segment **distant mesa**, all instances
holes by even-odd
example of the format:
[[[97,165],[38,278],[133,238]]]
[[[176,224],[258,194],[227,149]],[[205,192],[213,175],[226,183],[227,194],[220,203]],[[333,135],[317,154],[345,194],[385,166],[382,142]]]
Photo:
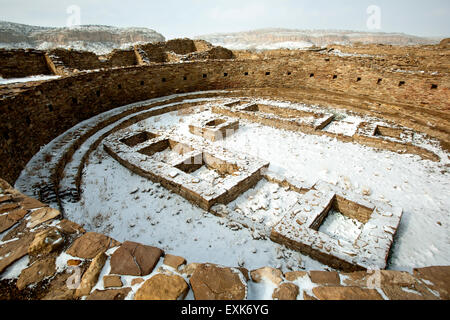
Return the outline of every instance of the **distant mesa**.
[[[362,32],[339,30],[306,30],[284,29],[261,29],[259,30],[231,33],[219,33],[200,36],[195,38],[208,41],[215,45],[222,46],[232,50],[262,50],[285,49],[296,49],[312,47],[325,47],[332,44],[347,45],[353,45],[358,43],[367,44],[374,44],[397,45],[405,46],[410,45],[425,45],[438,44],[439,40],[430,38],[426,38],[400,33]]]
[[[165,37],[154,30],[146,28],[122,28],[98,25],[85,25],[72,28],[62,27],[43,27],[0,21],[0,48],[11,49],[27,49],[50,50],[58,48],[71,49],[81,51],[89,51],[99,55],[108,55],[115,49],[126,50],[137,44],[165,42]],[[232,33],[219,33],[196,36],[193,40],[205,40],[216,46],[224,47],[230,50],[259,50],[300,49],[320,47],[326,47],[330,45],[343,45],[374,44],[409,46],[414,45],[438,45],[441,39],[420,37],[401,33],[361,32],[345,30],[303,30],[274,28]],[[221,56],[222,52],[217,52],[213,55]],[[445,38],[442,43],[448,43]]]
[[[93,52],[97,54],[108,54],[114,49],[125,49],[137,43],[150,43],[165,41],[165,37],[159,33],[151,29],[145,28],[120,28],[108,26],[92,25],[85,25],[72,28],[62,27],[43,27],[0,21],[0,47],[11,49],[29,48],[43,50],[48,50],[58,48],[72,49]]]

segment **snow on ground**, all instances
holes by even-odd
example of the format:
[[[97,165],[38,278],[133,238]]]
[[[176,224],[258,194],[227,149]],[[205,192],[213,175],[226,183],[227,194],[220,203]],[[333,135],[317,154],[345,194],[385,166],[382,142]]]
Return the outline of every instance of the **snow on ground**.
[[[22,270],[26,268],[30,260],[28,255],[26,255],[7,268],[0,278],[0,280],[5,280],[14,279],[19,277],[22,271]]]
[[[349,218],[343,215],[339,211],[330,210],[327,217],[323,222],[319,230],[319,231],[324,233],[336,239],[340,239],[348,241],[352,243],[357,240],[358,236],[362,233],[363,224],[355,219]]]
[[[161,186],[132,173],[99,149],[93,156],[84,176],[84,190],[81,202],[76,204],[65,203],[66,217],[77,222],[84,222],[87,229],[107,234],[119,241],[131,240],[159,247],[169,253],[185,257],[190,262],[208,262],[232,266],[243,265],[250,269],[257,268],[268,265],[279,266],[289,271],[288,265],[298,270],[300,266],[323,269],[322,265],[293,251],[287,250],[269,240],[263,241],[253,240],[250,230],[242,228],[238,229],[229,227],[228,219],[218,218],[191,204],[181,197],[168,191]]]
[[[209,183],[214,184],[218,184],[223,183],[223,179],[216,170],[209,169],[204,165],[197,170],[191,173],[192,176],[201,180],[207,181]]]
[[[361,54],[355,53],[351,53],[343,52],[338,49],[333,49],[335,50],[325,52],[325,54],[329,54],[334,55],[341,57],[354,57],[371,58],[380,58],[383,56],[377,55]]]
[[[51,80],[52,79],[60,78],[60,76],[52,75],[34,75],[36,76],[32,76],[20,78],[14,78],[4,79],[0,77],[0,85],[10,84],[15,83],[21,83],[35,81]]]
[[[308,184],[313,184],[320,179],[357,193],[370,194],[369,198],[387,202],[404,210],[403,216],[392,251],[389,269],[410,271],[414,267],[450,264],[449,222],[450,184],[447,155],[441,152],[443,159],[439,163],[423,160],[413,155],[402,155],[386,151],[380,151],[356,144],[346,143],[324,136],[309,135],[276,129],[240,120],[240,129],[225,140],[214,143],[237,152],[244,152],[271,162],[270,171],[286,176],[294,176]],[[266,266],[281,267],[283,271],[304,269],[311,270],[321,270],[327,267],[303,255],[267,240],[257,240],[252,237],[252,232],[225,219],[213,216],[160,186],[127,170],[111,158],[100,147],[91,155],[90,162],[84,172],[82,202],[64,204],[66,217],[79,223],[84,223],[87,230],[105,233],[120,241],[130,240],[160,247],[169,253],[183,256],[190,262],[208,262],[231,266],[242,265],[250,269]],[[161,128],[196,139],[203,139],[189,133],[188,126],[195,118],[208,115],[210,111],[199,112],[184,116],[174,112],[151,118],[134,125],[142,129]],[[271,185],[262,182],[236,200],[244,210],[253,206],[258,212],[266,205],[271,213],[277,205],[275,200],[264,203],[271,191]],[[331,213],[325,221],[321,229],[338,236],[355,237],[359,226],[349,219]],[[353,128],[355,120],[332,129],[336,132],[347,132]],[[201,170],[196,175],[211,174]],[[262,203],[253,202],[259,196]]]
[[[355,134],[359,124],[361,123],[361,118],[356,117],[352,116],[349,116],[344,118],[344,120],[338,121],[333,121],[327,126],[322,130],[324,131],[337,134],[342,134],[348,136],[352,136]]]
[[[309,48],[313,46],[313,44],[309,42],[299,41],[289,41],[285,42],[268,43],[257,45],[255,48],[258,50],[267,50],[286,49],[304,49]]]
[[[252,43],[236,42],[214,42],[213,45],[217,46],[221,46],[231,50],[256,50],[260,51],[269,50],[285,49],[298,50],[302,50],[310,48],[314,46],[314,44],[310,42],[304,41],[287,41],[283,42],[276,42],[258,43],[250,42]]]
[[[265,234],[268,238],[270,235],[270,231],[289,211],[297,202],[301,201],[301,196],[299,193],[282,188],[278,184],[269,182],[263,178],[255,187],[249,190],[228,205],[233,211],[228,216],[235,221],[241,220],[247,225],[251,226],[261,234]]]

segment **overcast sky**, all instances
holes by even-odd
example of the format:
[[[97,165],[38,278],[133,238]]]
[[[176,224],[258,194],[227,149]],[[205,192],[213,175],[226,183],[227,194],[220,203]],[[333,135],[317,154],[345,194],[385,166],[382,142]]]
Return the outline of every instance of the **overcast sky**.
[[[367,22],[369,16],[366,11],[370,5],[377,5],[381,10],[380,29],[375,31],[388,32],[400,32],[422,36],[450,37],[450,0],[311,0],[165,0],[161,1],[141,0],[0,0],[0,20],[43,26],[66,26],[69,15],[66,9],[72,5],[78,5],[81,11],[81,24],[98,24],[125,27],[148,27],[161,33],[168,39],[178,37],[188,37],[218,32],[234,32],[265,28],[322,29],[338,29],[368,31]]]

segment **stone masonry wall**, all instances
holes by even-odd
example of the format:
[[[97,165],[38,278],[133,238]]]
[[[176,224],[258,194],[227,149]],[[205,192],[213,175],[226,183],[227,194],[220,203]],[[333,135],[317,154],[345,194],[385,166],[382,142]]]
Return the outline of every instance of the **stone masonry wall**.
[[[126,104],[171,94],[206,90],[227,89],[266,88],[269,93],[269,88],[292,89],[299,93],[319,90],[330,95],[335,94],[349,101],[360,100],[365,102],[372,101],[375,106],[370,112],[379,115],[394,110],[400,119],[405,115],[444,143],[448,143],[450,134],[448,112],[450,97],[448,75],[433,76],[390,73],[386,71],[376,71],[363,67],[356,68],[354,64],[337,60],[324,61],[311,59],[310,63],[303,61],[287,59],[272,59],[259,61],[227,61],[223,60],[131,67],[80,74],[33,85],[16,93],[11,92],[0,100],[0,157],[7,160],[0,163],[0,175],[13,182],[29,159],[38,151],[40,147],[81,121],[100,113]],[[382,103],[388,104],[389,108],[381,107]],[[431,89],[432,84],[436,85],[438,89]],[[377,84],[379,78],[384,80]]]
[[[137,65],[137,59],[134,50],[129,49],[131,50],[114,50],[104,58],[108,59],[106,60],[106,64],[107,62],[108,67],[117,67],[130,66]]]
[[[194,44],[196,49],[195,51],[200,52],[207,51],[213,48],[213,45],[210,43],[206,41],[202,40],[194,40]]]
[[[317,101],[346,108],[355,105],[364,105],[364,112],[378,116],[387,116],[439,139],[444,148],[450,149],[450,100],[449,75],[445,72],[436,74],[395,72],[377,62],[372,65],[366,60],[329,56],[311,52],[295,57],[248,60],[221,60],[125,67],[72,75],[49,81],[0,88],[0,176],[13,183],[25,165],[42,146],[80,122],[101,113],[126,104],[171,94],[210,90],[235,90],[237,95],[271,96],[312,103]],[[85,295],[89,299],[123,299],[132,289],[121,281],[121,275],[136,275],[134,281],[144,283],[133,298],[138,299],[162,298],[167,299],[183,298],[191,289],[196,299],[222,299],[226,296],[213,293],[220,292],[236,299],[246,298],[248,282],[271,281],[275,286],[273,299],[294,299],[300,296],[304,299],[449,299],[450,267],[433,267],[416,269],[412,272],[383,271],[375,275],[367,271],[348,273],[300,271],[283,274],[279,269],[266,268],[250,271],[240,268],[221,267],[210,264],[188,264],[184,258],[172,256],[157,248],[129,242],[120,243],[106,236],[89,232],[71,221],[62,220],[58,211],[22,194],[0,178],[0,231],[2,235],[0,249],[0,274],[13,263],[28,254],[31,262],[13,282],[0,281],[0,299],[77,299]],[[66,270],[59,273],[55,268],[55,259],[63,251],[75,257],[81,270],[83,288],[70,290],[64,285],[70,275]],[[48,66],[39,60],[43,52],[18,50],[17,60],[13,63],[4,50],[0,52],[0,60],[9,61],[10,70],[16,62],[19,76],[27,76],[27,65]],[[96,65],[119,66],[132,62],[136,51],[114,52],[103,62],[96,62],[91,55],[80,56],[76,66],[84,65],[91,70]],[[137,248],[147,253],[138,274],[131,269],[139,258],[133,256],[129,265],[121,259]],[[215,283],[207,283],[207,279],[223,277],[235,290],[227,293],[219,288],[210,292],[200,288],[214,287]],[[97,281],[112,282],[115,289],[90,291]],[[141,278],[151,272],[160,258],[165,260],[158,275],[145,280]],[[111,262],[111,274],[102,279],[96,279],[108,258]],[[174,296],[166,296],[155,288],[175,284]],[[184,41],[173,41],[173,49],[181,52],[186,50]],[[120,246],[111,256],[105,253],[109,248]],[[302,287],[305,282],[312,283],[308,290]],[[42,70],[32,70],[33,74],[47,73]],[[203,44],[194,42],[197,51]],[[341,201],[336,206],[347,205]],[[375,280],[376,288],[371,287]],[[368,215],[363,213],[361,219]]]
[[[169,51],[174,52],[174,53],[183,55],[194,52],[198,49],[197,48],[193,40],[189,39],[172,39],[174,40],[169,40],[165,42],[163,47],[165,51]]]
[[[108,66],[100,61],[98,56],[94,53],[81,51],[61,49],[53,49],[47,53],[48,61],[50,66],[55,74],[60,75],[69,75],[76,70],[80,71],[83,70],[93,70]]]
[[[5,78],[17,78],[31,76],[31,75],[52,74],[45,60],[45,52],[31,49],[25,50],[20,49],[16,50],[10,50],[0,49],[0,77]]]
[[[179,39],[174,39],[164,42],[141,44],[137,45],[132,49],[124,50],[116,49],[104,56],[98,56],[91,52],[68,49],[58,48],[47,51],[42,51],[29,49],[25,50],[12,50],[0,49],[0,76],[5,78],[22,77],[44,74],[54,74],[63,76],[71,75],[80,71],[131,66],[138,65],[147,65],[151,63],[176,62],[180,61],[181,57],[188,55],[184,60],[229,59],[233,58],[233,54],[230,50],[220,47],[216,47],[205,41],[201,40]]]

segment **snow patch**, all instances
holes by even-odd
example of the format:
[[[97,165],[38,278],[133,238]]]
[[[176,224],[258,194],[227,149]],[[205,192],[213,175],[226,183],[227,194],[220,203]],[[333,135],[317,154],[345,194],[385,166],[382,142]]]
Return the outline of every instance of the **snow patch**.
[[[28,266],[30,260],[28,254],[15,262],[10,266],[3,272],[1,277],[0,280],[4,280],[17,279],[20,275],[23,270]]]

